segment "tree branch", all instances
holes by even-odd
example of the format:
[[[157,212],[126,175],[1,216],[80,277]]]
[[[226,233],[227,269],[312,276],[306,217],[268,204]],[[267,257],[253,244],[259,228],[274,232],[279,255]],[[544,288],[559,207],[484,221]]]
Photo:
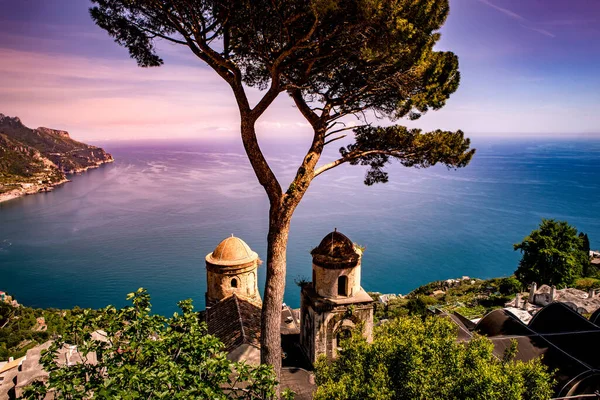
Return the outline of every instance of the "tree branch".
[[[291,91],[290,94],[295,103],[297,107],[310,124],[314,127],[319,123],[319,117],[306,103],[300,91],[296,89]]]
[[[313,178],[314,178],[326,171],[336,167],[344,163],[348,162],[365,157],[370,155],[379,154],[391,156],[398,158],[407,158],[416,155],[412,153],[408,154],[397,151],[391,150],[370,150],[362,152],[352,153],[345,157],[342,157],[332,162],[325,164],[318,168],[314,171]]]
[[[326,138],[337,133],[357,128],[357,126],[349,126],[351,127],[347,127],[335,130],[336,131],[332,131],[326,134],[325,137]]]
[[[348,135],[342,135],[340,136],[329,140],[324,143],[323,146],[327,146],[326,145],[338,140],[345,138]]]

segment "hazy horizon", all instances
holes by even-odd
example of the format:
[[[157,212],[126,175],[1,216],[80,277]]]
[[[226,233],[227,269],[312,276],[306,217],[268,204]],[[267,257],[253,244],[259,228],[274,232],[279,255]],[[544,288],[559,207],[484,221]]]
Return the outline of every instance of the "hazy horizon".
[[[0,113],[20,117],[29,127],[45,126],[69,131],[74,137],[82,141],[209,137],[237,135],[239,118],[230,88],[209,68],[195,58],[187,48],[159,42],[159,52],[166,62],[161,68],[142,69],[101,29],[95,26],[88,14],[90,2],[78,0],[31,0],[19,2],[0,0],[0,59]],[[521,136],[526,135],[600,135],[600,74],[596,73],[600,60],[600,3],[587,1],[450,0],[450,16],[441,31],[442,35],[438,48],[455,52],[460,59],[461,85],[442,110],[429,113],[417,121],[400,120],[400,124],[425,129],[464,130],[467,136],[484,135]],[[311,135],[310,128],[286,95],[282,94],[258,122],[258,132],[262,137]],[[249,90],[251,101],[258,99],[258,90]]]

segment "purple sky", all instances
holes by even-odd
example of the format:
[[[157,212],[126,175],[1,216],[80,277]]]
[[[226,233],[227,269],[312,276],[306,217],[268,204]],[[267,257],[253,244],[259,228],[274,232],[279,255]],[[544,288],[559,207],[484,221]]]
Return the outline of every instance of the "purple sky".
[[[230,90],[218,77],[185,49],[166,44],[160,46],[165,65],[159,68],[139,69],[125,50],[113,43],[106,33],[92,23],[87,10],[90,4],[83,0],[0,0],[0,113],[20,117],[27,126],[44,126],[68,130],[80,140],[233,136],[238,133],[237,111]],[[416,122],[402,121],[398,123],[425,129],[462,129],[470,136],[492,135],[561,134],[573,136],[600,134],[600,0],[451,0],[451,13],[442,31],[441,48],[459,54],[462,84],[443,110],[429,113]],[[259,133],[264,136],[310,134],[310,129],[284,93],[259,122]]]

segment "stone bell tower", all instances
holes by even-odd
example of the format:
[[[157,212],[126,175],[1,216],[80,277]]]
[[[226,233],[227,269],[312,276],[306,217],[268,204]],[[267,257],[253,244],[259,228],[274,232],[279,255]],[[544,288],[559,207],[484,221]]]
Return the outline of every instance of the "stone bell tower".
[[[257,284],[257,271],[260,260],[257,253],[251,250],[249,246],[242,240],[232,235],[220,242],[214,250],[206,256],[207,283],[206,302],[206,306],[210,307],[222,300],[234,294],[239,297],[243,298],[260,307],[262,303]]]
[[[363,335],[370,341],[372,340],[373,320],[373,300],[360,285],[361,273],[361,261],[362,251],[354,245],[350,239],[336,230],[327,235],[311,253],[313,257],[312,268],[312,282],[303,283],[301,291],[301,322],[300,343],[309,360],[314,363],[320,354],[324,354],[329,358],[335,358],[341,339],[349,336],[353,328],[361,327]]]

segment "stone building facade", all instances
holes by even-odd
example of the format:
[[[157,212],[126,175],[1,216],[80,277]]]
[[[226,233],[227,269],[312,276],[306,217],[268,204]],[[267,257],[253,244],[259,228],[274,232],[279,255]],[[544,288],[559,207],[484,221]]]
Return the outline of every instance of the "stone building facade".
[[[373,300],[360,285],[362,251],[355,246],[346,236],[335,231],[326,236],[312,252],[313,259],[312,272],[312,281],[302,284],[301,293],[300,326],[300,344],[309,361],[313,364],[322,353],[329,358],[335,358],[341,340],[349,336],[352,330],[356,328],[361,329],[364,336],[371,342],[373,327]]]
[[[220,242],[214,250],[206,256],[207,287],[206,298],[206,306],[209,307],[213,306],[218,302],[234,294],[239,297],[255,304],[260,307],[262,303],[257,282],[257,271],[260,261],[257,253],[251,250],[249,246],[242,240],[232,235]]]

